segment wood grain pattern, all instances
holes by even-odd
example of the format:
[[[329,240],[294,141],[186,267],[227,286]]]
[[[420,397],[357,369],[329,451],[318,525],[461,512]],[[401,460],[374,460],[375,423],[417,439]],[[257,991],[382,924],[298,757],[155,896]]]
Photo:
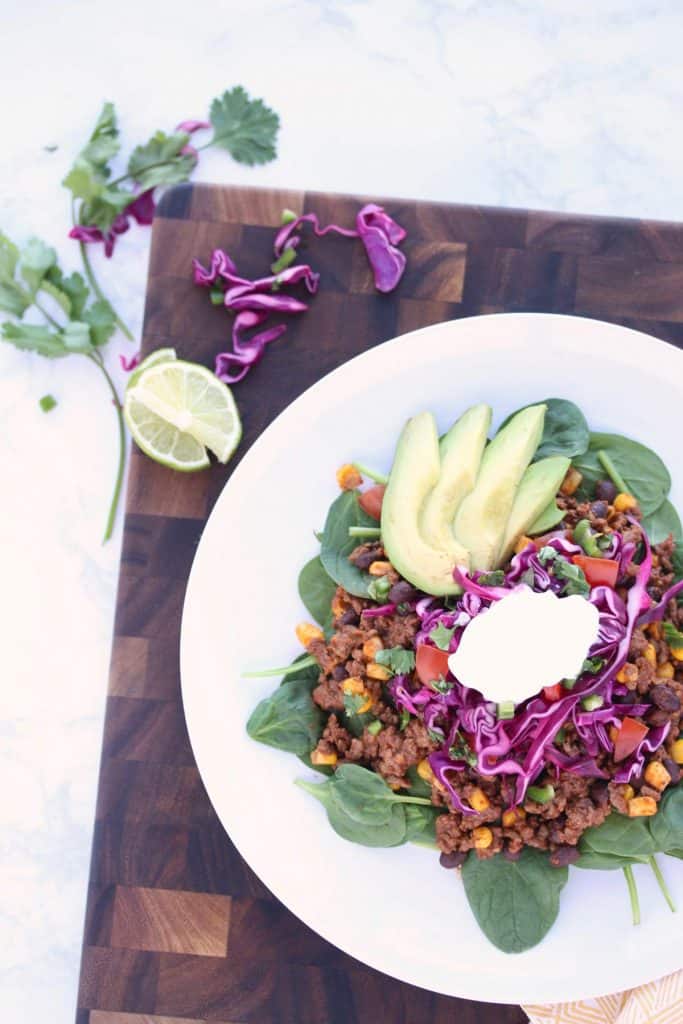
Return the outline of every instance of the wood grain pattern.
[[[360,964],[314,934],[276,900],[242,860],[216,818],[194,764],[182,714],[178,660],[180,618],[187,577],[203,525],[230,472],[270,421],[308,386],[352,356],[399,333],[443,320],[498,311],[550,311],[602,317],[683,345],[683,227],[674,225],[392,200],[384,204],[407,229],[408,270],[398,291],[388,296],[376,294],[361,246],[342,238],[306,239],[306,254],[321,275],[321,288],[305,316],[290,322],[288,334],[238,388],[245,437],[231,465],[189,476],[171,473],[134,452],[131,461],[114,640],[86,920],[77,1024],[385,1024],[523,1024],[521,1009],[460,1001],[401,984]],[[254,189],[181,186],[165,193],[153,231],[143,349],[172,344],[183,357],[210,364],[231,331],[228,317],[191,283],[191,257],[207,261],[214,246],[227,248],[247,275],[259,276],[270,262],[272,239],[282,209],[316,210],[322,219],[351,226],[363,198]]]

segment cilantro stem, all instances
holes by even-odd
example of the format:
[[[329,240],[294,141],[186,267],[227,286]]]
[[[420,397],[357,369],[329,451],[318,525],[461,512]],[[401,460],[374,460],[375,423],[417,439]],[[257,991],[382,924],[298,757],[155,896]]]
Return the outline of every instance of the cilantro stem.
[[[379,537],[381,533],[381,527],[352,526],[347,529],[350,537]]]
[[[62,326],[58,322],[48,311],[44,309],[38,301],[34,298],[33,304],[38,310],[52,326],[59,330],[62,330]]]
[[[624,493],[628,493],[628,487],[617,469],[608,453],[600,449],[597,453],[598,460],[619,492]]]
[[[655,856],[653,855],[648,858],[648,862],[654,874],[663,895],[670,909],[674,913],[676,913],[677,909],[669,891],[667,885]]]
[[[100,370],[104,376],[110,389],[118,421],[119,443],[119,457],[114,489],[102,544],[106,543],[112,535],[122,488],[125,467],[126,445],[125,425],[123,417],[123,408],[115,384],[107,370],[99,352],[86,355]]]
[[[87,248],[85,242],[79,241],[79,246],[83,265],[86,276],[94,292],[101,301],[106,302],[112,311],[116,322],[119,328],[130,341],[135,341],[134,336],[126,324],[122,320],[102,291],[96,278],[87,252]]]
[[[632,920],[634,926],[640,924],[640,908],[638,894],[632,868],[630,864],[623,868],[623,872],[626,879],[628,888],[632,912]]]

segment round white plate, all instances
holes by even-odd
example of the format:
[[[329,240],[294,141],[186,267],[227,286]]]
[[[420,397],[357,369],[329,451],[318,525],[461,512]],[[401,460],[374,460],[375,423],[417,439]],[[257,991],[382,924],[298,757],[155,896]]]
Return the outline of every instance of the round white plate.
[[[293,626],[308,617],[297,596],[297,576],[302,564],[317,552],[315,536],[336,493],[335,468],[355,458],[386,471],[404,419],[428,407],[444,430],[469,405],[486,400],[494,409],[494,427],[513,409],[548,396],[568,397],[579,403],[593,429],[620,431],[655,447],[672,471],[674,504],[681,508],[683,469],[679,429],[683,374],[683,357],[673,347],[636,332],[598,321],[541,314],[501,314],[436,325],[390,341],[349,361],[307,391],[278,417],[252,447],[223,491],[206,526],[190,576],[182,624],[181,668],[184,705],[195,758],[213,805],[239,851],[274,894],[311,928],[352,956],[392,976],[440,993],[484,1001],[517,1003],[573,1000],[633,987],[683,966],[679,917],[670,914],[648,868],[635,868],[642,906],[642,925],[632,928],[627,890],[621,872],[571,871],[556,924],[541,945],[521,955],[504,955],[480,933],[467,904],[458,872],[442,870],[435,852],[409,845],[394,849],[370,849],[346,842],[333,832],[319,803],[292,783],[308,772],[295,757],[257,744],[247,737],[244,725],[255,704],[278,684],[279,679],[243,680],[241,671],[287,664],[300,652]],[[661,857],[662,867],[678,905],[683,909],[683,861]]]

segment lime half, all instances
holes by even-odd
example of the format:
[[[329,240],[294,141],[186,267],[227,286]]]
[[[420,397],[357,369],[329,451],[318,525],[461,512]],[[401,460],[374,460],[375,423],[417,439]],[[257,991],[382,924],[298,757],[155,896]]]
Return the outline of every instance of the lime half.
[[[183,471],[192,471],[204,468],[209,464],[207,448],[222,462],[226,463],[241,439],[242,427],[238,411],[230,389],[204,366],[170,358],[146,366],[141,365],[127,388],[124,404],[124,415],[134,440],[147,455],[166,466]]]
[[[128,377],[127,386],[129,388],[135,385],[138,380],[145,369],[156,364],[178,359],[174,348],[168,347],[155,350],[148,355],[136,368]]]

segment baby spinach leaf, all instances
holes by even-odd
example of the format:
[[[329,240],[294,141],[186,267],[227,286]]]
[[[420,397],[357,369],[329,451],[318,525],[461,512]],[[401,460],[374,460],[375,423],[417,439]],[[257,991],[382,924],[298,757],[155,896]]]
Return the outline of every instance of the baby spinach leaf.
[[[544,429],[540,444],[534,456],[534,461],[553,455],[563,455],[570,458],[586,451],[589,443],[589,427],[581,410],[571,401],[559,398],[548,398],[541,401],[548,406],[544,421]],[[507,425],[515,414],[530,406],[527,405],[508,416],[499,429]],[[540,401],[529,404],[541,404]]]
[[[646,856],[628,857],[601,853],[588,849],[582,852],[579,860],[575,862],[574,866],[581,869],[591,870],[595,869],[600,870],[613,870],[622,869],[626,864],[641,863],[647,863],[648,859]]]
[[[362,823],[373,824],[381,824],[390,817],[392,805],[398,803],[405,805],[411,804],[431,806],[430,799],[419,797],[403,796],[392,790],[382,778],[374,772],[355,764],[343,764],[336,771],[333,784],[335,801],[349,816]]]
[[[568,878],[568,868],[555,868],[550,865],[548,854],[526,846],[516,862],[507,861],[499,854],[482,861],[472,851],[463,865],[462,877],[469,904],[480,927],[489,940],[498,948],[507,953],[520,953],[535,946],[546,935],[558,915],[560,893]]]
[[[374,658],[376,662],[388,668],[395,674],[406,674],[413,671],[415,667],[415,655],[413,651],[407,650],[401,647],[394,647],[378,651]]]
[[[267,745],[302,756],[309,754],[316,746],[324,729],[325,715],[312,700],[311,693],[320,672],[316,666],[307,666],[298,673],[287,676],[277,690],[258,704],[247,721],[247,732],[251,738]]]
[[[305,564],[299,575],[298,584],[298,591],[303,603],[315,622],[326,627],[331,626],[332,617],[331,604],[337,586],[326,571],[321,561],[320,557],[316,556]]]
[[[661,801],[657,813],[648,819],[649,829],[657,851],[669,853],[683,849],[683,786],[679,785],[667,791]],[[673,852],[674,857],[679,853]]]
[[[680,519],[676,510],[669,500],[665,500],[655,511],[643,519],[642,525],[645,529],[652,544],[657,544],[667,539],[672,534],[677,546],[683,543],[683,536]]]
[[[368,597],[368,587],[373,578],[367,573],[360,570],[347,559],[357,545],[357,539],[349,537],[348,529],[352,526],[376,526],[376,522],[360,508],[356,492],[344,490],[332,504],[328,512],[322,536],[320,558],[323,566],[330,577],[339,585],[356,596]]]
[[[657,850],[645,818],[630,818],[613,811],[602,824],[589,828],[583,833],[579,845],[582,852],[592,852],[629,861],[634,859],[647,858]]]
[[[324,783],[312,783],[302,779],[296,780],[296,784],[321,802],[325,808],[331,826],[337,834],[351,842],[373,847],[390,847],[400,845],[406,841],[407,833],[406,817],[403,808],[398,805],[389,805],[389,810],[380,823],[371,821],[362,822],[349,815],[336,799],[335,782],[339,770]]]
[[[404,809],[405,813],[407,831],[405,840],[437,849],[436,836],[436,820],[443,811],[433,806],[406,805]]]
[[[605,451],[632,495],[637,499],[644,517],[648,517],[658,509],[667,496],[671,485],[670,474],[659,456],[647,446],[621,435],[605,433],[591,433],[588,451],[573,458],[573,465],[584,476],[576,496],[588,499],[594,498],[596,482],[608,475],[598,457],[599,451]]]

